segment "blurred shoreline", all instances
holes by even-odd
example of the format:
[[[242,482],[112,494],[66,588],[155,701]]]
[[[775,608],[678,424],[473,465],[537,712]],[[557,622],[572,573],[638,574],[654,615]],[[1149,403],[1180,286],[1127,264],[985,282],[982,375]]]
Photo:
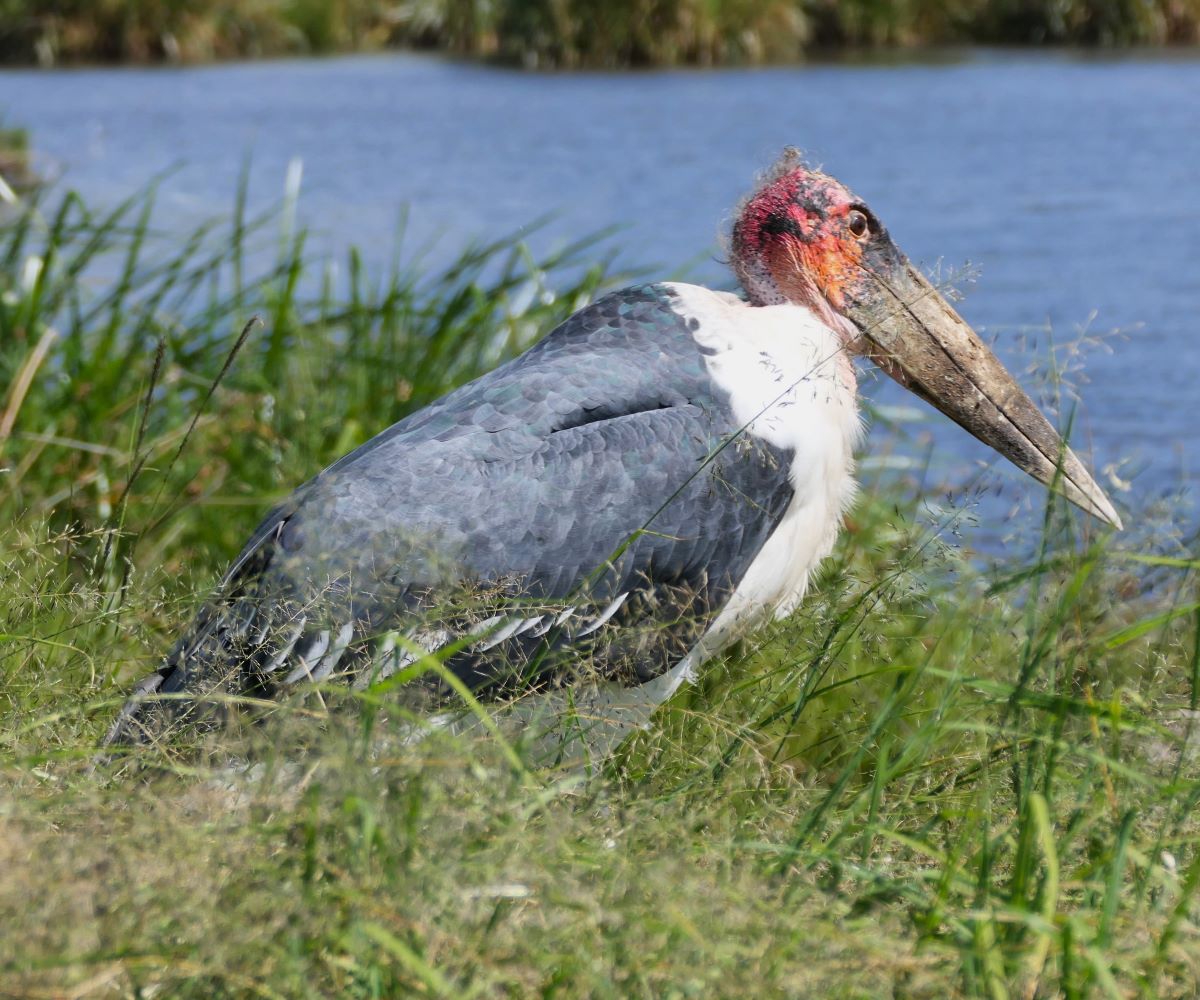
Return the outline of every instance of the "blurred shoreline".
[[[408,0],[392,4],[378,0],[199,0],[185,5],[162,0],[110,3],[11,0],[0,6],[0,66],[193,64],[287,56],[419,49],[531,69],[622,69],[639,67],[773,65],[846,59],[857,61],[948,57],[936,51],[988,47],[1066,46],[1085,51],[1178,48],[1200,45],[1200,0],[1018,2],[1014,0],[913,0],[905,4],[881,4],[868,0],[706,0]]]

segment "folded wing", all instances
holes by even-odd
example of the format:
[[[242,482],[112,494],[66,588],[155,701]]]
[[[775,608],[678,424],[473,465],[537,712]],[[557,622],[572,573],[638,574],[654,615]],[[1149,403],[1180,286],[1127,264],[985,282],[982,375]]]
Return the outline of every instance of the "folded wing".
[[[154,732],[217,693],[270,696],[298,682],[342,678],[361,687],[410,666],[424,650],[442,650],[447,667],[477,693],[513,693],[589,672],[632,685],[668,671],[703,634],[781,518],[790,500],[789,457],[764,441],[740,435],[727,401],[708,376],[703,353],[669,286],[653,285],[617,291],[576,314],[527,353],[395,425],[312,480],[268,516],[157,672],[143,682],[108,736],[114,744]],[[449,692],[436,676],[426,675],[409,686],[420,704],[443,701]]]

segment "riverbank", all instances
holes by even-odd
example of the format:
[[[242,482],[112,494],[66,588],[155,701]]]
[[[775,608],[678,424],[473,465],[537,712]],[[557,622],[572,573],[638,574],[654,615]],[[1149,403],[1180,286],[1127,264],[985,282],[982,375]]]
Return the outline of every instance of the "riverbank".
[[[904,4],[882,4],[869,0],[708,0],[630,0],[614,3],[603,0],[339,0],[330,4],[319,0],[199,0],[185,5],[159,0],[118,3],[51,2],[47,0],[9,0],[0,11],[0,64],[39,64],[193,62],[286,55],[376,51],[388,48],[431,49],[536,68],[716,65],[795,62],[814,52],[853,47],[870,49],[944,45],[1056,45],[1106,47],[1200,44],[1200,0],[1153,0],[1115,3],[1104,0],[1070,0],[1025,4],[979,0],[917,0]]]
[[[1193,996],[1200,985],[1200,785],[1195,734],[1200,695],[1200,551],[1137,548],[1056,504],[1023,524],[1027,537],[981,569],[950,544],[970,509],[937,506],[919,482],[868,483],[832,558],[802,610],[704,671],[601,775],[541,771],[500,741],[440,736],[414,746],[387,745],[396,710],[386,689],[295,702],[229,745],[258,765],[247,775],[168,745],[148,754],[145,780],[98,781],[87,769],[92,749],[132,679],[148,671],[273,499],[388,423],[510,355],[615,280],[592,243],[536,259],[514,240],[500,240],[432,270],[405,261],[379,274],[351,255],[340,287],[294,227],[239,211],[205,233],[154,235],[143,195],[108,214],[52,191],[0,226],[1,518],[6,527],[0,602],[0,866],[0,993],[205,996],[772,995],[892,997]],[[253,266],[262,245],[280,247],[269,267]]]

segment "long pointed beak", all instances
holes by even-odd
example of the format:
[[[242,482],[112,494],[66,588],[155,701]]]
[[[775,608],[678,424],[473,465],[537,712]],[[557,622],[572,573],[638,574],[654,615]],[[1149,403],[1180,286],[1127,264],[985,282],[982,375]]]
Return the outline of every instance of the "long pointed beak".
[[[884,275],[869,269],[847,311],[873,348],[868,353],[886,372],[1041,483],[1057,490],[1081,509],[1119,529],[1122,523],[1111,502],[1061,437],[982,340],[923,275],[902,257]]]

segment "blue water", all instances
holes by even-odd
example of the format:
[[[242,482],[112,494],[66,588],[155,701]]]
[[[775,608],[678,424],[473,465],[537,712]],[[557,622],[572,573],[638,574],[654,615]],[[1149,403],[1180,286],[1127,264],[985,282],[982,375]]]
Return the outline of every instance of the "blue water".
[[[1200,59],[1192,55],[1091,59],[1058,55],[986,53],[958,61],[884,66],[820,65],[754,70],[553,76],[525,74],[407,55],[189,68],[0,72],[0,114],[31,126],[42,159],[93,202],[115,203],[162,170],[179,165],[162,190],[159,222],[180,227],[229,209],[244,155],[252,153],[251,195],[262,204],[278,200],[289,160],[303,160],[303,215],[329,253],[357,243],[371,262],[386,263],[400,206],[411,206],[409,233],[417,243],[436,237],[447,254],[467,238],[505,234],[550,210],[558,216],[537,238],[543,246],[618,223],[622,260],[667,276],[688,265],[694,279],[727,285],[718,238],[737,200],[784,144],[794,143],[865,197],[912,259],[973,274],[960,309],[1017,372],[1044,357],[1047,343],[1075,343],[1084,329],[1103,341],[1067,358],[1079,390],[1075,440],[1119,503],[1138,509],[1157,496],[1200,489],[1200,450],[1192,431],[1200,403]],[[936,449],[962,466],[985,456],[960,432],[933,424]],[[907,402],[902,393],[868,377],[863,392],[890,404]]]

